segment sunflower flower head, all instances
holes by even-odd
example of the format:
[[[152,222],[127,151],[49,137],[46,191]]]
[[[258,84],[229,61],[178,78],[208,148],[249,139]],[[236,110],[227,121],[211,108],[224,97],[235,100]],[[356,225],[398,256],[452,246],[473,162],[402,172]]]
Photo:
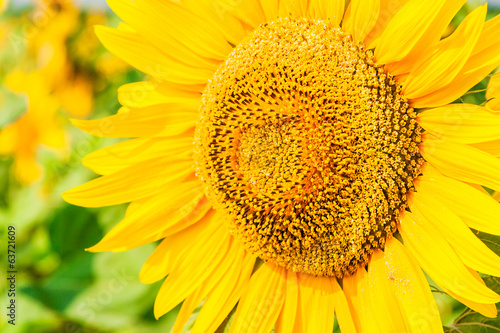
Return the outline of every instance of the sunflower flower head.
[[[420,128],[415,120],[416,114],[401,94],[401,86],[379,66],[375,65],[372,53],[353,42],[350,35],[327,21],[281,18],[257,29],[233,50],[205,90],[200,111],[201,117],[195,137],[195,159],[198,163],[198,172],[207,184],[206,194],[213,199],[213,206],[225,213],[232,229],[251,252],[263,259],[274,262],[289,269],[317,275],[342,276],[356,271],[359,264],[366,264],[374,248],[384,248],[385,240],[395,232],[400,211],[406,207],[406,195],[419,173],[419,168],[423,162],[417,146],[420,141]]]
[[[157,318],[183,302],[173,332],[180,332],[198,305],[203,304],[191,332],[216,332],[234,310],[229,332],[319,332],[332,332],[335,315],[342,332],[443,332],[440,316],[423,270],[445,292],[485,316],[494,317],[500,296],[486,286],[477,272],[500,276],[500,258],[472,232],[471,228],[499,236],[500,205],[479,185],[500,190],[500,160],[496,157],[500,135],[500,116],[486,107],[454,102],[500,65],[500,40],[492,34],[500,28],[500,16],[486,22],[486,5],[473,10],[447,38],[442,36],[464,1],[403,1],[398,3],[370,0],[337,1],[295,0],[191,1],[111,0],[108,4],[125,21],[116,29],[97,27],[97,35],[109,50],[150,76],[147,81],[128,84],[118,90],[122,111],[110,118],[73,122],[78,127],[97,136],[134,138],[85,156],[83,163],[103,176],[62,194],[68,202],[89,207],[130,203],[125,218],[89,251],[122,251],[160,240],[160,244],[144,265],[140,277],[143,282],[152,283],[165,278],[154,305]]]

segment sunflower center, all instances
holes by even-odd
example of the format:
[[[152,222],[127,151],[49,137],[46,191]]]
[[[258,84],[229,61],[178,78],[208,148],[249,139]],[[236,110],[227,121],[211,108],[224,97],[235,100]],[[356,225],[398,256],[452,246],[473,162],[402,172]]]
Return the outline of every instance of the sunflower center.
[[[409,106],[394,78],[374,63],[372,53],[353,41],[348,33],[324,21],[284,18],[261,26],[236,47],[208,85],[204,93],[200,121],[197,126],[195,157],[199,174],[206,186],[207,194],[218,210],[224,212],[233,234],[243,242],[247,250],[263,259],[296,271],[322,276],[344,276],[354,273],[359,266],[366,264],[373,249],[384,247],[386,239],[395,232],[401,211],[406,207],[406,193],[410,190],[423,162],[417,146],[421,130],[415,119],[416,114]]]

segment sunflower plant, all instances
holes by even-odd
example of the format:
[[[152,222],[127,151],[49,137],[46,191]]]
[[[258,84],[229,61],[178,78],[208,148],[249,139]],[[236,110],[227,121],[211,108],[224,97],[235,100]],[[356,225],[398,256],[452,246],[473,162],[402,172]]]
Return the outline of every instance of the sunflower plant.
[[[459,99],[500,65],[500,15],[486,20],[487,4],[471,10],[450,35],[448,26],[466,1],[292,0],[184,0],[180,2],[144,0],[108,0],[108,4],[123,21],[117,28],[98,26],[95,31],[106,48],[149,76],[146,81],[127,84],[117,91],[123,108],[116,115],[95,121],[72,120],[78,128],[100,137],[133,138],[89,154],[82,163],[102,176],[62,194],[65,200],[78,206],[97,207],[129,203],[126,215],[90,252],[125,251],[156,241],[160,243],[141,269],[140,278],[145,284],[164,280],[155,302],[154,313],[157,319],[182,303],[172,332],[180,332],[187,327],[192,332],[333,332],[336,321],[342,332],[417,332],[470,331],[476,322],[489,333],[499,329],[498,314],[500,263],[498,244],[500,205],[485,189],[500,190],[500,161],[497,157],[500,137],[500,115],[490,107],[495,100],[488,91],[488,104],[472,104]],[[445,330],[429,282],[438,286],[437,291],[449,295],[470,308]]]

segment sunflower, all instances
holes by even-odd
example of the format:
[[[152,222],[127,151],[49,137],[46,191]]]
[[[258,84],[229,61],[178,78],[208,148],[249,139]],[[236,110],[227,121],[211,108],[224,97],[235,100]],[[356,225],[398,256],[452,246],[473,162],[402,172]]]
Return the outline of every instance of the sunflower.
[[[68,136],[64,131],[64,118],[58,113],[63,107],[73,117],[87,117],[93,108],[93,87],[88,77],[78,72],[75,64],[71,61],[67,48],[67,41],[77,28],[78,10],[68,1],[64,1],[64,7],[60,1],[37,1],[32,11],[33,21],[27,21],[27,17],[13,18],[8,21],[7,28],[8,39],[3,46],[23,61],[17,59],[13,68],[2,68],[7,74],[4,81],[5,86],[17,93],[25,95],[27,104],[24,114],[0,129],[0,155],[12,156],[14,161],[12,166],[15,177],[22,185],[27,185],[39,179],[44,168],[36,161],[40,146],[51,149],[63,157],[64,150],[68,145]],[[6,110],[10,111],[13,106],[6,105]],[[27,39],[29,26],[32,30]]]
[[[472,11],[448,38],[441,37],[464,1],[421,0],[397,1],[353,0],[349,2],[318,0],[186,0],[182,1],[108,0],[110,6],[124,22],[116,28],[96,27],[101,42],[112,52],[149,76],[149,80],[125,85],[117,93],[123,107],[117,115],[97,120],[72,122],[93,135],[132,139],[94,152],[83,159],[83,164],[103,176],[62,194],[67,201],[87,208],[129,203],[125,218],[89,251],[122,251],[162,240],[142,268],[140,280],[149,284],[164,279],[153,309],[157,318],[183,302],[173,332],[180,332],[194,310],[202,304],[191,332],[214,332],[234,310],[230,332],[318,332],[332,332],[335,314],[342,332],[442,332],[440,316],[423,270],[442,290],[485,316],[494,317],[500,296],[487,287],[477,272],[500,276],[500,259],[470,229],[500,236],[500,205],[479,186],[500,190],[500,161],[491,152],[500,136],[500,116],[483,107],[453,102],[500,65],[500,16],[486,22],[486,4]]]

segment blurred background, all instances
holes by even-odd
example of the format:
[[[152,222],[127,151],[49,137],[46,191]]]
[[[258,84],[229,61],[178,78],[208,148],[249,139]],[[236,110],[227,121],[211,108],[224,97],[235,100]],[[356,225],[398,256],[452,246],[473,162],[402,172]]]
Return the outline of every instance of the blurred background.
[[[178,310],[177,308],[157,321],[153,317],[153,303],[161,282],[151,285],[140,284],[138,277],[141,266],[155,247],[151,244],[128,252],[91,254],[83,250],[97,243],[109,229],[124,216],[125,206],[90,209],[72,206],[61,200],[62,192],[97,176],[82,166],[80,158],[93,151],[118,141],[93,137],[70,126],[69,118],[85,119],[106,117],[118,111],[117,88],[126,83],[142,80],[144,76],[105,50],[95,37],[93,25],[117,26],[119,19],[108,9],[104,0],[81,1],[61,0],[0,0],[0,245],[0,271],[7,265],[6,250],[7,226],[14,226],[16,230],[17,309],[16,326],[6,324],[5,307],[9,303],[7,279],[0,278],[1,332],[146,332],[169,332]],[[449,324],[464,310],[464,306],[437,291],[435,295],[444,321]],[[483,103],[486,80],[472,90],[480,92],[466,95],[463,100],[475,103]],[[469,11],[482,2],[477,1],[466,4],[449,28],[449,34]],[[500,13],[498,1],[490,1],[490,16]]]

